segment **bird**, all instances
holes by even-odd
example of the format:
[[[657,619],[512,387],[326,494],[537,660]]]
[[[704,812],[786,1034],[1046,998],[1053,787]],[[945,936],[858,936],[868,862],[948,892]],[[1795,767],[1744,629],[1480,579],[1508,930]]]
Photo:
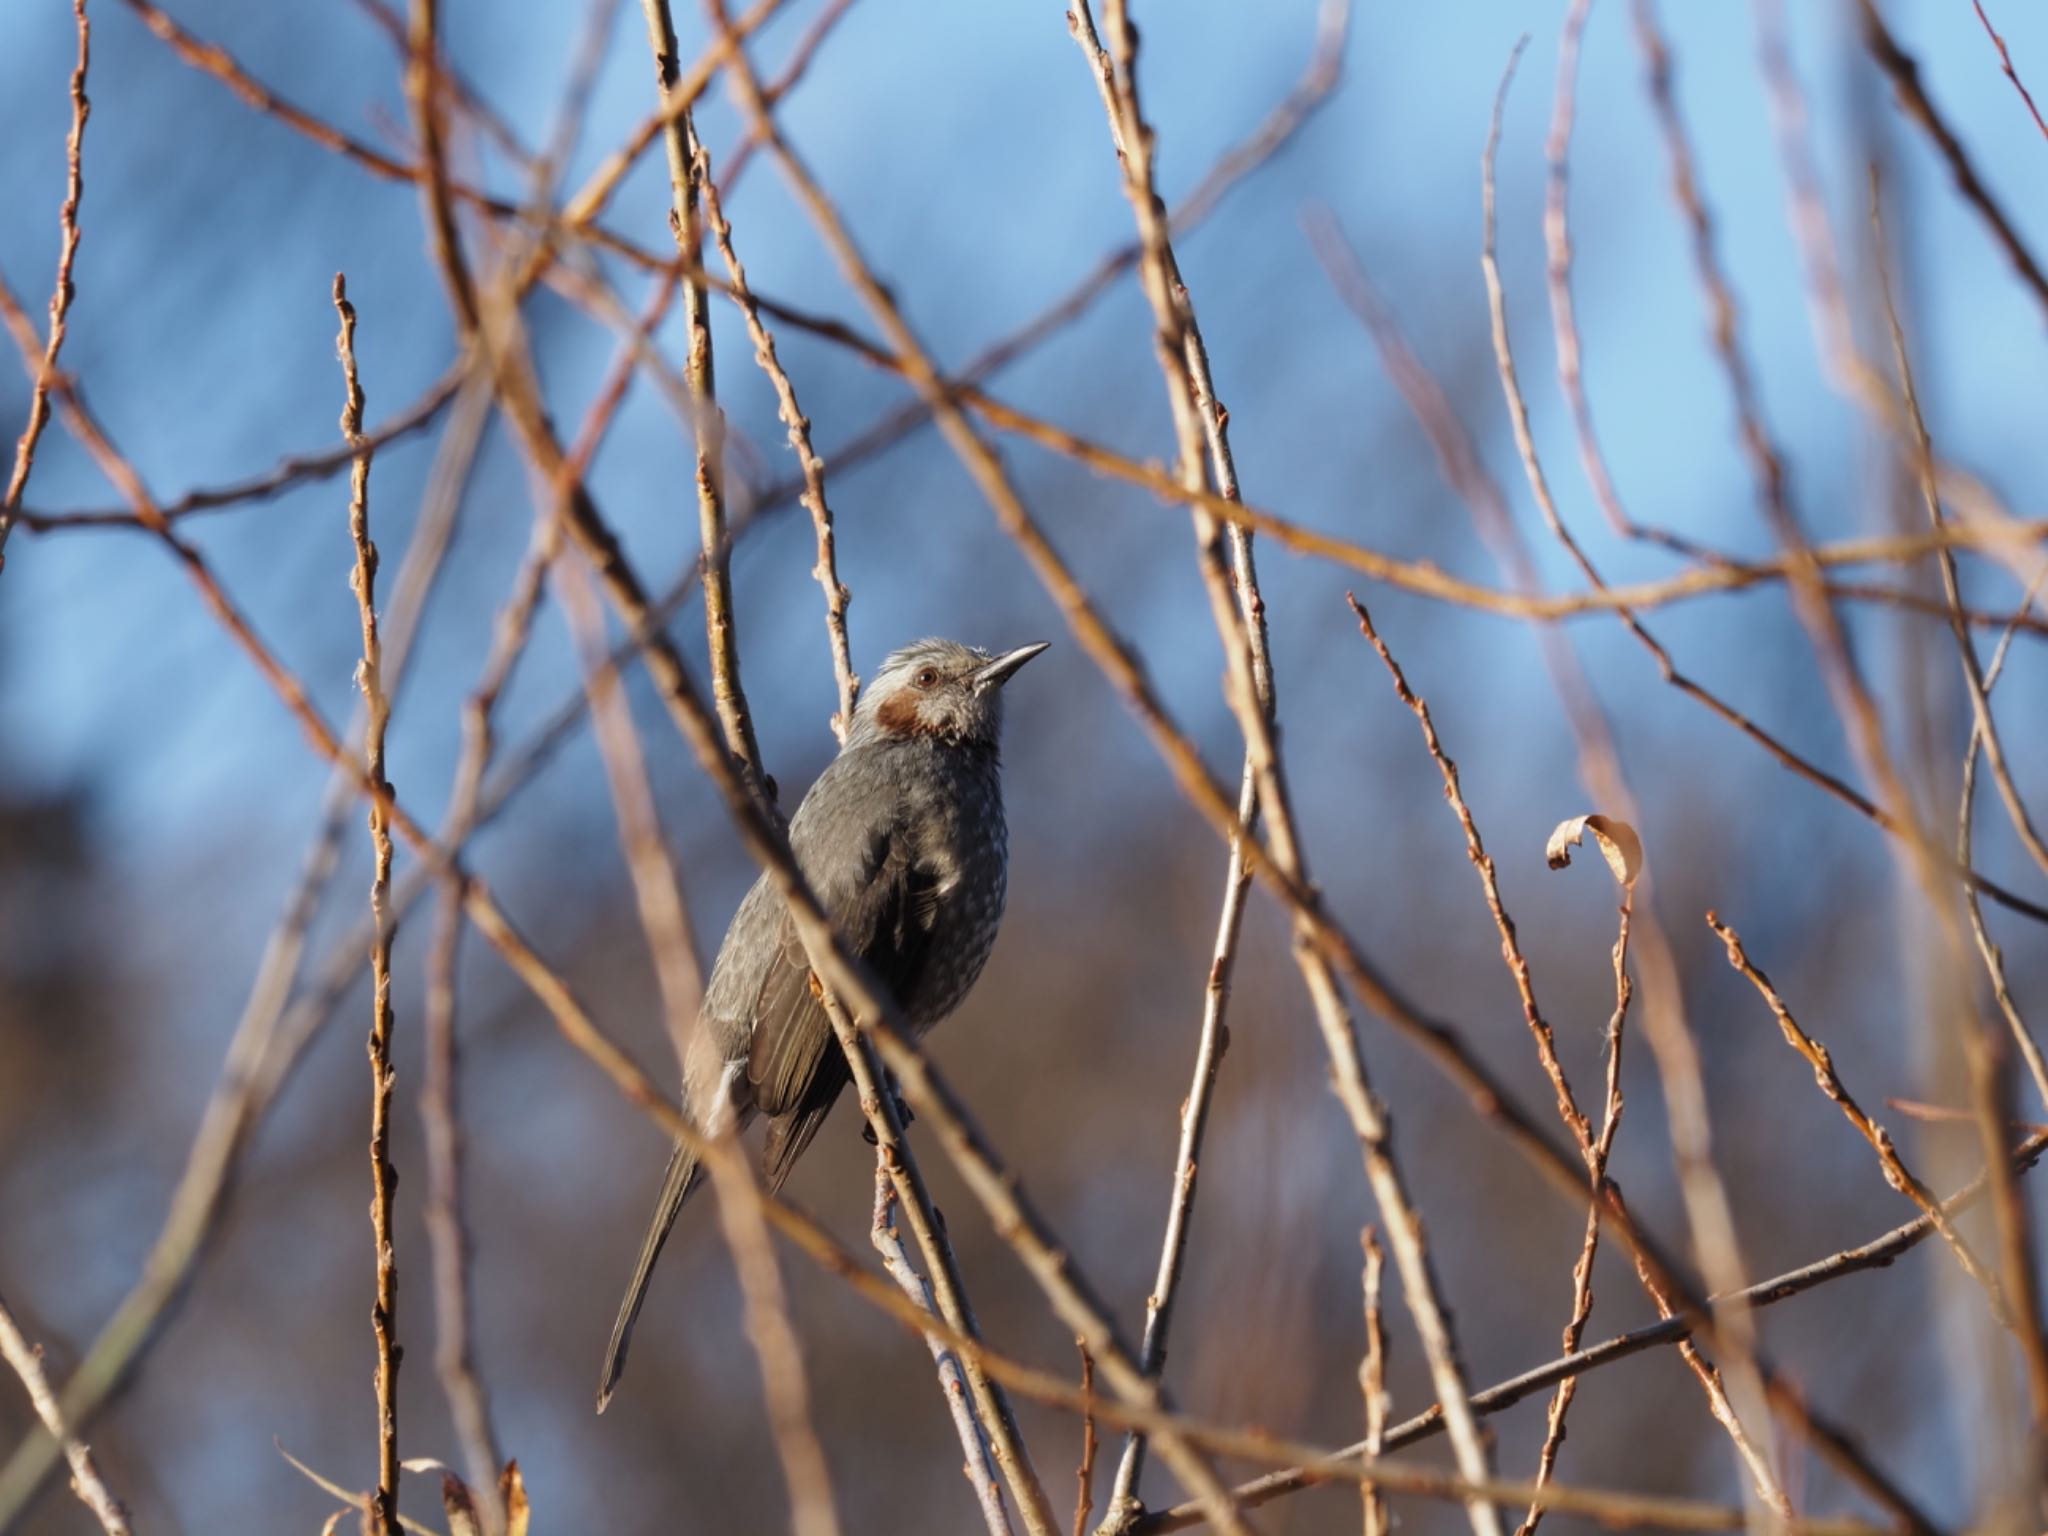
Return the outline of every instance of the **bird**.
[[[888,987],[913,1038],[953,1013],[978,979],[993,946],[1005,904],[1008,854],[999,754],[1004,686],[1048,641],[993,654],[955,640],[923,639],[890,654],[856,705],[842,748],[805,794],[788,826],[791,852],[843,944]],[[721,943],[683,1059],[683,1113],[704,1136],[738,1132],[758,1115],[770,1122],[761,1161],[768,1190],[778,1191],[851,1077],[800,939],[777,890],[764,872],[742,900]],[[602,1414],[616,1388],[655,1263],[702,1170],[687,1144],[676,1141],[605,1354],[596,1404]]]

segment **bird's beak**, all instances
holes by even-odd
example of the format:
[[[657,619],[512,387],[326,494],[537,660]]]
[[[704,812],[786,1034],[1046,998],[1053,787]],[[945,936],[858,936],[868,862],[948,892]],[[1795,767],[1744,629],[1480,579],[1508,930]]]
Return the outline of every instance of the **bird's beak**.
[[[1001,685],[1030,660],[1049,648],[1050,642],[1038,642],[1020,647],[995,658],[973,674],[973,684],[976,692],[985,692]]]

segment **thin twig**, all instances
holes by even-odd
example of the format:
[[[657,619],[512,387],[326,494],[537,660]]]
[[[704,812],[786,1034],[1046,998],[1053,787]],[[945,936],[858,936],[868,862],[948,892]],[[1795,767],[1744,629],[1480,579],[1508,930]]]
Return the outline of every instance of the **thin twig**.
[[[990,1536],[1008,1536],[1011,1530],[988,1437],[977,1417],[960,1356],[936,1330],[924,1333],[963,1453],[962,1471],[971,1488]],[[895,1225],[896,1193],[888,1166],[878,1146],[875,1205],[870,1237],[887,1274],[922,1313],[936,1315],[931,1289],[911,1261]]]
[[[263,474],[218,486],[194,490],[160,508],[165,518],[174,522],[198,512],[226,509],[271,498],[303,482],[327,478],[351,466],[358,451],[352,443],[345,442],[312,454],[288,457]],[[362,436],[373,450],[381,449],[431,424],[458,394],[474,371],[469,358],[459,358],[417,401]],[[139,526],[134,512],[124,506],[66,511],[21,511],[18,524],[35,533],[73,528]]]
[[[54,289],[49,308],[50,323],[39,366],[33,373],[29,406],[4,495],[0,495],[0,570],[4,570],[6,543],[32,469],[37,444],[49,419],[49,393],[67,331],[68,316],[75,293],[73,270],[80,239],[79,208],[82,196],[82,139],[91,107],[85,89],[90,56],[90,28],[84,0],[72,0],[78,45],[70,83],[72,122],[66,144],[67,184],[60,214],[60,247]]]
[[[2044,137],[2048,137],[2048,120],[2045,120],[2031,93],[2019,76],[2004,38],[1997,32],[1984,8],[1982,0],[1971,0],[1981,25],[1998,52],[2002,71],[2017,91],[2034,122]]]
[[[1359,599],[1346,595],[1363,634],[1389,672],[1397,697],[1415,714],[1428,752],[1442,777],[1446,798],[1463,830],[1468,857],[1479,874],[1490,915],[1501,938],[1501,952],[1515,985],[1543,1068],[1557,1097],[1559,1114],[1582,1152],[1593,1196],[1580,1258],[1573,1271],[1573,1310],[1563,1332],[1563,1349],[1568,1353],[1577,1347],[1591,1308],[1590,1271],[1599,1236],[1598,1196],[1606,1180],[1606,1164],[1618,1115],[1618,1051],[1623,1008],[1618,1008],[1610,1029],[1609,1098],[1605,1122],[1597,1141],[1557,1058],[1554,1034],[1536,999],[1530,969],[1514,923],[1501,897],[1495,868],[1464,796],[1456,764],[1441,745],[1426,701],[1414,691]],[[1563,1436],[1571,1394],[1566,1384],[1553,1399],[1535,1480],[1539,1488],[1549,1481]],[[1630,887],[1624,884],[1623,937],[1617,948],[1617,990],[1625,999],[1627,979],[1623,964]],[[1531,1536],[1541,1516],[1541,1506],[1533,1503],[1516,1536]]]
[[[843,745],[850,727],[861,681],[853,670],[846,628],[846,614],[850,593],[838,578],[834,525],[824,483],[824,463],[812,445],[809,421],[799,406],[792,381],[777,354],[775,342],[749,289],[745,271],[737,255],[710,165],[700,146],[693,174],[703,197],[706,220],[731,279],[734,300],[743,314],[757,362],[772,384],[792,451],[797,457],[804,487],[799,500],[813,518],[818,559],[812,573],[825,594],[827,636],[840,705],[830,721],[835,738]]]
[[[1365,1345],[1360,1368],[1360,1382],[1363,1399],[1365,1430],[1362,1455],[1375,1459],[1382,1455],[1386,1420],[1392,1406],[1386,1383],[1387,1342],[1381,1306],[1382,1249],[1371,1227],[1362,1228],[1364,1320]],[[1379,1486],[1361,1482],[1363,1536],[1385,1536],[1389,1529],[1388,1513]]]
[[[0,1354],[25,1385],[38,1418],[61,1450],[72,1471],[72,1487],[77,1496],[95,1516],[109,1536],[130,1536],[126,1508],[105,1483],[88,1446],[78,1438],[66,1421],[42,1365],[40,1349],[30,1344],[4,1301],[0,1297]]]
[[[1865,1113],[1840,1079],[1827,1047],[1811,1037],[1797,1022],[1769,977],[1750,960],[1739,934],[1710,910],[1705,920],[1725,946],[1729,964],[1755,988],[1773,1014],[1786,1041],[1811,1067],[1818,1086],[1876,1153],[1887,1183],[1904,1195],[1928,1217],[1963,1269],[1984,1291],[2001,1323],[2011,1329],[2015,1323],[1995,1278],[1987,1272],[1956,1228],[1948,1221],[1933,1193],[1904,1163],[1889,1132]]]
[[[1076,1344],[1080,1360],[1080,1388],[1084,1403],[1082,1422],[1082,1446],[1077,1471],[1077,1498],[1071,1536],[1086,1536],[1089,1518],[1092,1510],[1093,1482],[1098,1444],[1093,1400],[1094,1367],[1085,1340],[1077,1338]]]
[[[1593,1305],[1592,1275],[1599,1242],[1598,1188],[1603,1181],[1624,1106],[1620,1083],[1623,1033],[1633,989],[1627,966],[1634,891],[1631,885],[1623,884],[1618,916],[1618,934],[1612,953],[1616,1000],[1606,1033],[1605,1096],[1601,1129],[1589,1160],[1589,1173],[1596,1192],[1572,1274],[1573,1294],[1572,1312],[1562,1333],[1562,1348],[1568,1354],[1578,1349]],[[1566,1432],[1567,1415],[1576,1395],[1578,1378],[1572,1375],[1558,1382],[1547,1411],[1544,1441],[1539,1453],[1536,1481],[1539,1486],[1548,1483]],[[1532,1536],[1541,1520],[1542,1508],[1532,1503],[1516,1536]]]
[[[372,1016],[368,1045],[372,1084],[370,1157],[373,1191],[371,1208],[376,1286],[372,1317],[377,1350],[376,1387],[379,1457],[375,1519],[381,1533],[396,1532],[400,1467],[397,1446],[397,1375],[401,1353],[397,1340],[395,1251],[392,1225],[396,1172],[390,1157],[390,1116],[396,1076],[391,1054],[393,1022],[390,965],[393,930],[389,910],[392,846],[385,799],[393,792],[385,773],[385,739],[390,707],[382,679],[382,657],[375,606],[375,579],[379,557],[369,534],[367,498],[370,453],[360,446],[351,474],[349,524],[355,555],[351,585],[357,602],[362,636],[362,657],[356,678],[365,703],[364,766],[368,781],[382,793],[370,801],[368,816],[374,856],[370,898],[374,927],[371,952]],[[337,272],[331,296],[340,320],[338,346],[345,382],[345,403],[340,422],[344,438],[360,439],[364,401],[354,354],[355,310],[347,299],[344,277]]]
[[[706,629],[711,667],[713,700],[728,748],[765,808],[774,809],[741,678],[731,590],[729,544],[725,533],[723,415],[717,402],[707,288],[691,276],[685,280],[683,313],[687,343],[685,373],[694,408],[695,465]],[[678,40],[668,0],[642,0],[654,62],[659,98],[666,117],[661,133],[671,187],[670,225],[680,257],[692,267],[700,267],[703,226],[701,187],[709,173],[689,110],[670,111],[680,65]]]

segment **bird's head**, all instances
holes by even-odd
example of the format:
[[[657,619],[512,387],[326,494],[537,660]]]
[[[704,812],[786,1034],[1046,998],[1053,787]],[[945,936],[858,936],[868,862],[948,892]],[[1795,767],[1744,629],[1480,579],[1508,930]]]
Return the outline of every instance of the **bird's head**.
[[[926,638],[891,654],[864,692],[857,707],[848,746],[881,740],[932,739],[950,744],[994,747],[1000,739],[1002,687],[1024,664],[1049,647],[1042,641],[997,655],[951,640]]]

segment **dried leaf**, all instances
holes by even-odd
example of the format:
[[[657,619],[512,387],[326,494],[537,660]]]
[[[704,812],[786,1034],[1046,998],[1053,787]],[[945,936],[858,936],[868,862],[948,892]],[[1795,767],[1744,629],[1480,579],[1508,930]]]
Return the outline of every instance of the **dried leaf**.
[[[464,1482],[451,1471],[444,1470],[442,1486],[443,1505],[449,1520],[450,1536],[483,1536],[483,1526],[470,1491]]]
[[[1549,867],[1556,869],[1567,867],[1571,861],[1570,848],[1581,844],[1586,832],[1592,833],[1615,879],[1625,888],[1632,888],[1642,866],[1643,856],[1641,842],[1635,830],[1626,822],[1599,814],[1590,814],[1569,819],[1559,824],[1548,840],[1545,852]]]
[[[500,1491],[506,1519],[506,1536],[527,1536],[531,1508],[516,1458],[508,1462],[501,1477]]]

